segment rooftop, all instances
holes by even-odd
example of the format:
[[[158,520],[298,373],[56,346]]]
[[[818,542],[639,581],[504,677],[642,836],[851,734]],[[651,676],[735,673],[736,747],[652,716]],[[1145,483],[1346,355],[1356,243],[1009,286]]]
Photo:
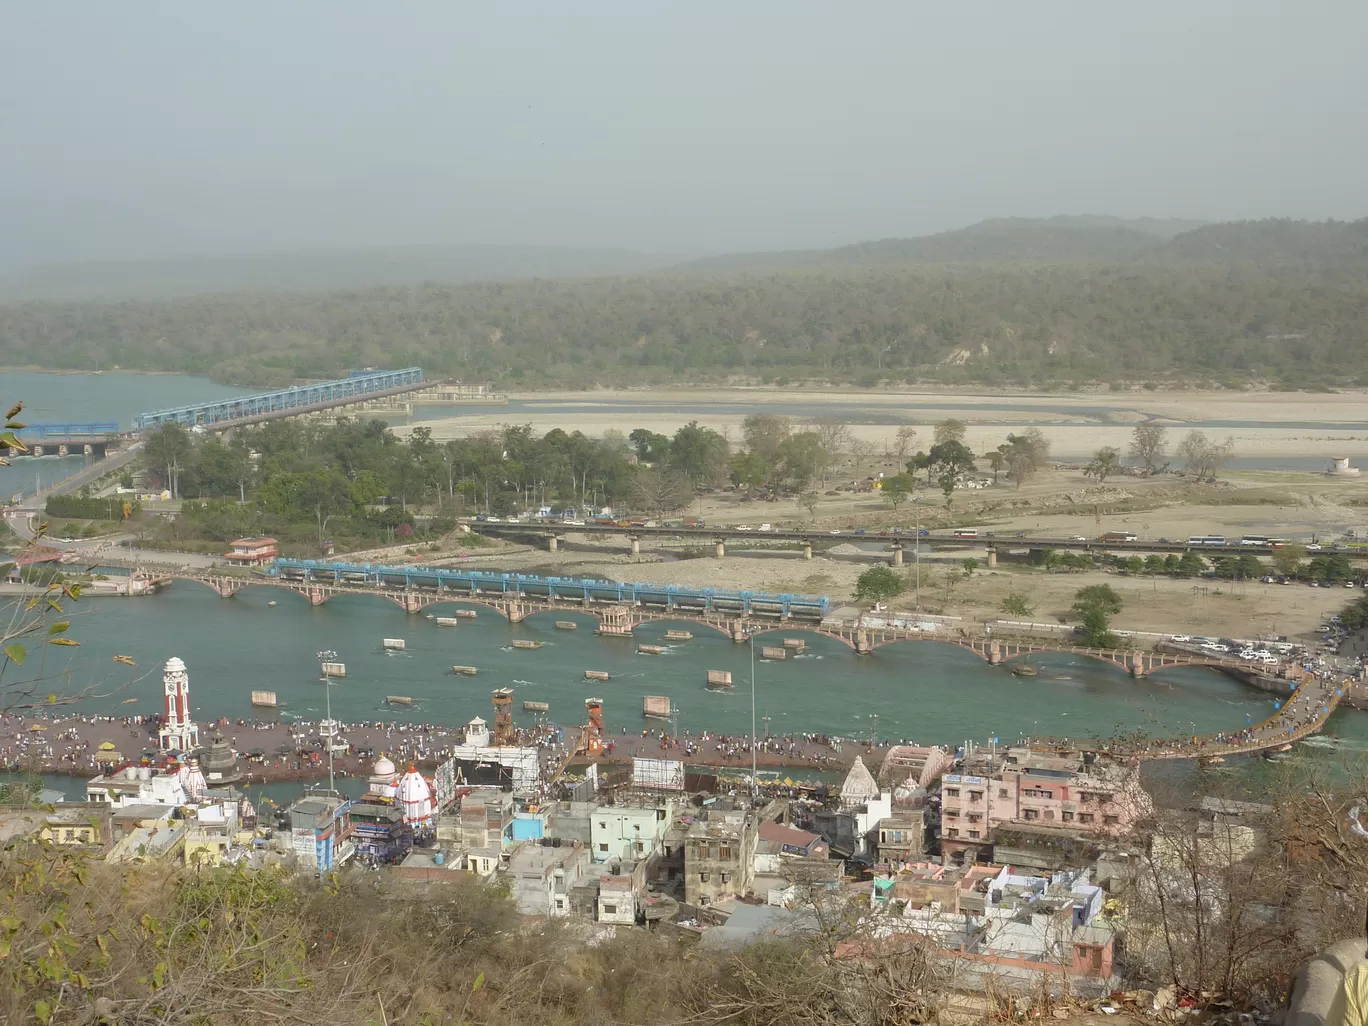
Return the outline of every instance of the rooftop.
[[[758,832],[760,840],[777,844],[805,848],[816,842],[821,840],[820,835],[795,828],[772,822],[765,822],[760,825]]]

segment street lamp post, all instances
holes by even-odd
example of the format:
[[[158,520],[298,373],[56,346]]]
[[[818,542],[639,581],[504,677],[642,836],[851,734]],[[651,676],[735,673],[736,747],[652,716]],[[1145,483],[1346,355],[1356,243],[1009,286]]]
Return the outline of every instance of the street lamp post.
[[[754,643],[755,635],[751,633],[749,641],[751,669],[751,708],[752,730],[751,734],[752,774],[751,780],[753,797],[758,794],[758,761],[756,745],[756,688]]]

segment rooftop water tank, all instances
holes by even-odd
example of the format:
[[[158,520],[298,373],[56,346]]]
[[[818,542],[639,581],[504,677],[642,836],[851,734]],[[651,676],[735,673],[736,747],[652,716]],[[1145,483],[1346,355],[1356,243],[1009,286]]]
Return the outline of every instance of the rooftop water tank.
[[[125,778],[132,781],[138,780],[138,767],[128,766],[125,771]]]
[[[438,866],[443,866],[445,863],[445,854],[439,850],[434,856],[434,864]]]
[[[138,772],[138,777],[140,780],[147,781],[151,779],[152,773],[151,767],[147,766],[140,766]]]

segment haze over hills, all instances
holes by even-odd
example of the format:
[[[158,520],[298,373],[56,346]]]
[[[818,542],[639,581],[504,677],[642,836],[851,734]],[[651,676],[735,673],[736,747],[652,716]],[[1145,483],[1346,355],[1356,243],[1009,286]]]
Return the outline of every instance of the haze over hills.
[[[0,304],[0,365],[185,371],[249,386],[332,376],[357,366],[422,364],[429,372],[523,388],[742,381],[851,383],[868,386],[930,381],[991,386],[1128,380],[1316,385],[1368,381],[1368,222],[1261,222],[1209,225],[1166,238],[1125,225],[1023,221],[990,221],[957,233],[783,256],[787,266],[738,263],[730,269],[653,271],[626,276],[382,285],[313,292],[245,291],[159,300]],[[961,254],[959,260],[917,260],[932,254]]]
[[[150,299],[236,291],[310,291],[438,281],[445,282],[495,281],[534,278],[570,278],[641,273],[668,265],[671,259],[628,250],[508,245],[434,245],[278,252],[224,256],[187,256],[155,260],[103,261],[47,264],[0,276],[0,301]]]
[[[1208,263],[1252,262],[1265,265],[1356,266],[1368,261],[1368,222],[1305,222],[1274,220],[1212,224],[1188,220],[1094,216],[1059,216],[1048,218],[995,218],[952,231],[919,237],[870,240],[834,248],[722,254],[680,263],[666,256],[628,250],[516,245],[438,245],[278,252],[247,255],[50,264],[0,276],[0,302],[152,300],[218,293],[284,291],[305,292],[427,283],[459,284],[544,279],[581,279],[659,273],[676,274],[763,273],[812,268],[843,269],[933,265]]]

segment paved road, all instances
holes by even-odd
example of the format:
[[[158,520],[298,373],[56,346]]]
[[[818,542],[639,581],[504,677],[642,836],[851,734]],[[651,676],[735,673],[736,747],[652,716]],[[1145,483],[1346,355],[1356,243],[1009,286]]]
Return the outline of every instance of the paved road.
[[[871,532],[789,529],[762,531],[751,528],[718,526],[698,527],[628,527],[596,524],[570,525],[559,523],[519,523],[472,521],[467,524],[473,532],[494,536],[536,536],[561,538],[571,534],[616,535],[625,538],[661,537],[675,539],[692,539],[704,543],[716,540],[805,542],[815,544],[868,543],[912,545],[918,540],[916,531],[906,530]],[[1263,545],[1195,545],[1183,540],[1138,540],[1134,542],[1109,542],[1071,537],[1038,537],[979,530],[974,537],[957,537],[949,533],[928,533],[920,537],[921,543],[938,548],[1062,549],[1116,553],[1182,553],[1190,551],[1215,555],[1268,555],[1273,550]],[[1368,559],[1368,548],[1333,550],[1346,557]]]

